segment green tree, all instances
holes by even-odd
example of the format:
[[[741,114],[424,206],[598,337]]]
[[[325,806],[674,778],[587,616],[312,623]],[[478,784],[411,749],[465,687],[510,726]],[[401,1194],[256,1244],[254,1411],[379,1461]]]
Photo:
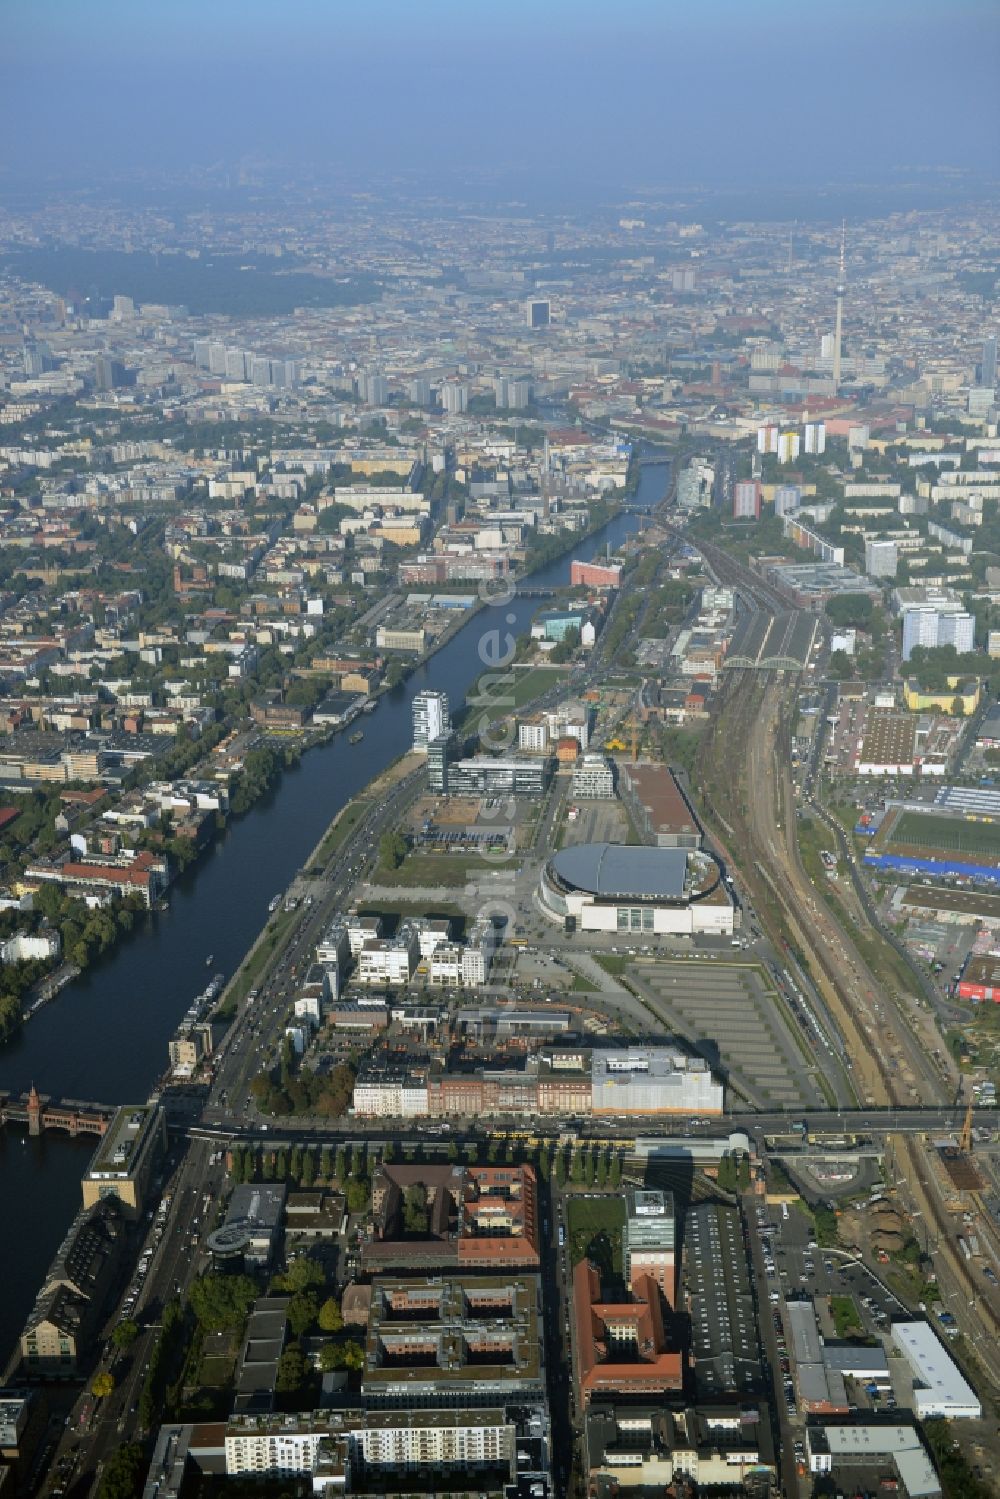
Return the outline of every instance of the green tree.
[[[340,1348],[331,1341],[323,1344],[319,1351],[318,1362],[320,1371],[324,1373],[331,1372],[343,1366],[343,1354]]]
[[[418,1182],[407,1188],[404,1194],[403,1221],[405,1232],[415,1236],[425,1235],[428,1230],[427,1190],[425,1186]]]
[[[209,1272],[193,1283],[189,1292],[189,1302],[199,1323],[207,1330],[211,1331],[241,1327],[257,1296],[257,1285],[248,1275],[232,1276]]]
[[[298,1255],[289,1265],[286,1271],[273,1277],[272,1284],[275,1288],[293,1294],[300,1292],[324,1288],[326,1281],[326,1275],[321,1264],[308,1255]]]
[[[139,1324],[132,1319],[124,1319],[117,1324],[112,1333],[111,1340],[116,1349],[124,1350],[130,1347],[140,1333]]]
[[[91,1386],[91,1390],[95,1397],[102,1400],[107,1398],[113,1393],[115,1386],[114,1376],[109,1371],[102,1371],[94,1376]]]
[[[345,1199],[348,1211],[352,1214],[361,1214],[367,1209],[369,1198],[369,1191],[367,1185],[363,1182],[352,1180],[347,1183],[345,1190]]]
[[[379,845],[379,855],[382,866],[388,870],[395,870],[403,863],[408,851],[408,844],[406,839],[399,831],[391,830],[382,835]]]
[[[621,1159],[619,1154],[616,1150],[612,1155],[609,1169],[608,1182],[610,1188],[615,1189],[619,1187],[621,1182]]]
[[[304,1356],[298,1346],[293,1344],[288,1346],[281,1355],[278,1364],[275,1388],[278,1393],[286,1395],[296,1394],[302,1389],[306,1379],[306,1366]]]
[[[320,1177],[325,1182],[329,1182],[331,1178],[331,1151],[329,1145],[324,1145],[321,1150],[320,1163]]]
[[[347,1173],[347,1157],[345,1147],[342,1145],[337,1148],[335,1160],[335,1175],[338,1182],[343,1185],[346,1179]]]
[[[144,1448],[139,1442],[133,1442],[118,1448],[111,1456],[106,1463],[97,1492],[97,1499],[136,1499],[142,1493],[148,1462]]]
[[[343,1319],[340,1306],[334,1297],[328,1297],[319,1308],[317,1319],[319,1327],[325,1332],[336,1333],[341,1331],[343,1327]]]
[[[312,1149],[307,1148],[303,1153],[301,1175],[300,1179],[302,1187],[307,1190],[313,1187],[316,1175],[315,1153]]]
[[[319,1301],[314,1291],[298,1291],[291,1297],[287,1311],[287,1320],[294,1336],[298,1338],[304,1335],[316,1322],[319,1310]]]

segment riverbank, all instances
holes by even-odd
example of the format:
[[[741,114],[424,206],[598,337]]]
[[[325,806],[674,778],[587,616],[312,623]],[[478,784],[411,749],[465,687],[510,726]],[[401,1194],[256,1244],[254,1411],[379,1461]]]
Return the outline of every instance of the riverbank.
[[[341,733],[302,757],[252,809],[227,827],[196,867],[174,882],[168,911],[152,913],[132,937],[63,989],[58,1002],[45,1006],[0,1054],[0,1089],[20,1094],[32,1085],[51,1095],[125,1103],[145,1098],[166,1065],[168,1043],[193,996],[204,990],[207,954],[214,954],[213,969],[235,975],[267,920],[267,906],[277,890],[286,890],[346,807],[411,751],[413,695],[423,688],[443,689],[456,709],[482,672],[481,625],[462,629],[403,685],[383,694],[365,724],[366,742],[352,747]],[[79,1179],[91,1149],[51,1132],[22,1148],[19,1132],[7,1129],[0,1138],[0,1192],[20,1231],[5,1244],[5,1295],[0,1300],[0,1356],[17,1337],[36,1294],[40,1275],[56,1250],[79,1199]],[[641,527],[634,514],[620,514],[603,530],[583,541],[578,533],[567,540],[588,560],[609,545],[616,550]],[[539,601],[515,596],[502,610],[490,611],[515,635],[527,629]],[[662,464],[645,470],[638,504],[651,506],[662,497],[665,477]],[[565,587],[569,566],[560,559],[532,573],[534,586]]]

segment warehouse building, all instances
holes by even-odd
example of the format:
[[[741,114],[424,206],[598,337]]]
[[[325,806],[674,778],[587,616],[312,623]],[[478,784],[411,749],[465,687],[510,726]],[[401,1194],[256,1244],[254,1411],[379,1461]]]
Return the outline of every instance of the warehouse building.
[[[750,1270],[740,1214],[736,1207],[720,1203],[709,1202],[692,1204],[685,1215],[684,1240],[683,1307],[690,1320],[691,1352],[698,1399],[756,1395],[764,1389]]]
[[[973,956],[969,958],[956,985],[956,993],[959,998],[978,1003],[989,1001],[1000,1004],[1000,958],[987,954]]]
[[[620,763],[619,772],[623,798],[632,813],[640,833],[657,848],[701,849],[702,832],[696,817],[675,777],[667,766],[655,764]]]
[[[845,1493],[878,1487],[883,1490],[894,1490],[901,1484],[908,1499],[939,1499],[942,1489],[932,1461],[916,1428],[910,1424],[861,1424],[855,1420],[847,1424],[809,1423],[805,1431],[810,1473],[817,1475],[835,1474],[836,1491]]]
[[[891,1330],[892,1339],[909,1366],[913,1379],[913,1410],[918,1419],[924,1420],[933,1417],[980,1420],[982,1416],[982,1405],[929,1323],[922,1321],[893,1323]]]

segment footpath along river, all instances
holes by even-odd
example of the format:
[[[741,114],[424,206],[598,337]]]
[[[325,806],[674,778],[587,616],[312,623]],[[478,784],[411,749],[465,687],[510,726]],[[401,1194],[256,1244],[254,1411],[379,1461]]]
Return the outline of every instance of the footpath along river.
[[[381,698],[376,711],[360,720],[365,740],[352,746],[344,733],[308,753],[249,814],[233,823],[211,852],[170,888],[168,911],[154,915],[112,954],[46,1005],[0,1053],[0,1091],[22,1092],[34,1084],[45,1094],[111,1103],[142,1101],[167,1063],[167,1043],[182,1015],[215,971],[231,976],[265,922],[269,899],[287,886],[336,812],[410,746],[412,696],[425,686],[447,691],[454,711],[484,668],[478,647],[486,630],[523,632],[544,600],[516,597],[508,606],[480,611],[399,688]],[[79,1204],[79,1181],[92,1151],[92,1141],[75,1141],[55,1133],[30,1141],[19,1128],[0,1128],[0,1199],[5,1205],[6,1227],[0,1237],[0,1360],[5,1361],[27,1316],[45,1270]],[[537,589],[567,583],[571,557],[586,558],[618,545],[642,524],[638,515],[622,514],[561,558],[531,576],[524,586]],[[645,462],[635,505],[647,510],[662,500],[669,481],[669,462]]]

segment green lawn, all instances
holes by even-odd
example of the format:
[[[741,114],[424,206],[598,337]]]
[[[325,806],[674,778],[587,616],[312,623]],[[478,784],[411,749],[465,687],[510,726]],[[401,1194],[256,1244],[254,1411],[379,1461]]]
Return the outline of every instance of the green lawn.
[[[363,902],[359,908],[359,916],[378,915],[397,916],[402,920],[413,917],[425,917],[433,919],[450,919],[453,923],[453,930],[460,939],[468,919],[465,913],[457,905],[444,902],[437,902],[431,907],[424,903],[402,900],[388,901]]]
[[[855,1332],[859,1333],[863,1332],[863,1326],[856,1307],[853,1297],[846,1295],[835,1295],[830,1297],[830,1307],[837,1337],[842,1339]]]
[[[575,974],[571,985],[571,992],[580,993],[590,993],[599,992],[594,984],[581,975]]]
[[[231,1381],[234,1375],[235,1363],[234,1357],[223,1355],[204,1355],[201,1361],[198,1373],[198,1382],[203,1386],[213,1388],[222,1387]]]
[[[603,1278],[608,1276],[620,1278],[623,1270],[622,1249],[622,1238],[625,1221],[625,1203],[622,1197],[571,1197],[566,1198],[567,1223],[571,1261],[574,1265],[584,1258],[590,1259],[599,1270]]]
[[[618,954],[593,954],[594,961],[610,975],[614,977],[619,977],[625,974],[627,970],[628,960],[626,956]]]
[[[480,855],[464,852],[460,854],[432,854],[410,853],[397,869],[388,869],[381,865],[376,869],[374,878],[377,883],[402,888],[436,886],[459,887],[491,870],[505,867],[503,860],[485,859]],[[516,854],[511,853],[510,860],[516,859]]]
[[[568,674],[565,668],[542,666],[525,669],[510,668],[506,673],[488,673],[476,683],[469,695],[468,704],[470,708],[489,717],[502,717],[529,703],[549,689],[565,680]],[[486,682],[487,676],[498,679]]]
[[[534,667],[525,672],[517,672],[513,695],[515,707],[521,707],[554,686],[559,685],[568,675],[567,670],[557,667]]]

